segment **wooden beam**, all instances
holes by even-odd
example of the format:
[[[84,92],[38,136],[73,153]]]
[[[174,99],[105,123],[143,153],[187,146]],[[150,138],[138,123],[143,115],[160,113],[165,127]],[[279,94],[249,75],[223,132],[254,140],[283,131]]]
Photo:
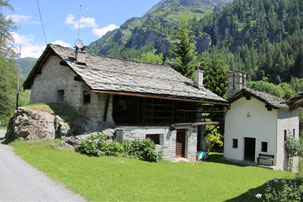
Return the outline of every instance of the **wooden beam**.
[[[90,91],[95,93],[110,94],[118,95],[133,96],[138,97],[151,98],[160,99],[171,100],[187,102],[202,103],[214,104],[228,106],[230,105],[228,103],[224,103],[212,101],[203,101],[199,100],[185,99],[179,98],[165,97],[149,95],[136,94],[132,93],[124,93],[120,92],[106,91],[92,90]]]
[[[106,97],[106,101],[103,115],[103,121],[106,122],[107,118],[108,109],[110,97],[110,95],[109,93]]]
[[[60,65],[69,67],[69,66],[66,61],[62,60],[60,61]]]
[[[291,111],[297,109],[301,107],[303,107],[303,99],[300,100],[291,105],[290,108]]]
[[[268,111],[272,111],[272,107],[268,105],[265,105],[265,107],[266,107]]]

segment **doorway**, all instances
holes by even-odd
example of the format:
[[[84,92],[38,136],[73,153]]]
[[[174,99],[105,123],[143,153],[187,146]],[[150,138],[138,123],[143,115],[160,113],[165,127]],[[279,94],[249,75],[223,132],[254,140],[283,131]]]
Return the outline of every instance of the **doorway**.
[[[176,158],[186,157],[185,156],[185,144],[186,130],[177,130],[176,141]]]
[[[244,138],[245,145],[244,152],[244,160],[251,161],[255,162],[255,153],[256,139],[254,138]]]

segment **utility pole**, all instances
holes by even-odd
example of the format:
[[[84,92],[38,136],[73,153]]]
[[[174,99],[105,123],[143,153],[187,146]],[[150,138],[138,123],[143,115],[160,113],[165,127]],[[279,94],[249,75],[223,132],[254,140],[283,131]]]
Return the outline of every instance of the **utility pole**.
[[[16,101],[16,110],[18,110],[19,94],[20,89],[19,85],[20,81],[20,70],[21,54],[21,45],[20,47],[19,54],[17,54],[19,57],[17,63],[16,62],[17,68],[17,86]]]

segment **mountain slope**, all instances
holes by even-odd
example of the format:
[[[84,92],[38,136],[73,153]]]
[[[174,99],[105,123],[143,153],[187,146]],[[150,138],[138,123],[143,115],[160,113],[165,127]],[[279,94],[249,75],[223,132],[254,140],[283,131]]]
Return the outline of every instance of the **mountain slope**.
[[[26,57],[28,58],[24,58],[20,59],[20,63],[21,75],[26,78],[32,69],[35,64],[37,60],[37,58]]]
[[[100,54],[123,58],[130,58],[138,56],[142,52],[154,49],[164,54],[164,56],[169,56],[170,40],[175,33],[180,22],[186,21],[193,18],[197,20],[201,19],[206,15],[221,9],[234,0],[162,0],[149,11],[141,18],[132,18],[125,22],[120,28],[108,33],[100,39],[92,43],[88,47],[88,51]],[[199,47],[202,50],[209,46],[207,41],[206,44]],[[200,41],[204,43],[204,38],[200,37]]]

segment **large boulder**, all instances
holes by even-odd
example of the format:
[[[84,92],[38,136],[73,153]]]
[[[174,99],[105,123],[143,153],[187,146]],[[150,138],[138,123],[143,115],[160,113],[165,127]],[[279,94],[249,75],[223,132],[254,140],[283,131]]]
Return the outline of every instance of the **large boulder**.
[[[34,141],[48,139],[53,139],[56,137],[61,136],[68,135],[70,131],[69,125],[62,120],[59,116],[55,116],[47,112],[25,108],[19,108],[10,120],[7,132],[5,137],[7,141],[12,141],[16,139],[22,138],[26,140],[30,140]]]

